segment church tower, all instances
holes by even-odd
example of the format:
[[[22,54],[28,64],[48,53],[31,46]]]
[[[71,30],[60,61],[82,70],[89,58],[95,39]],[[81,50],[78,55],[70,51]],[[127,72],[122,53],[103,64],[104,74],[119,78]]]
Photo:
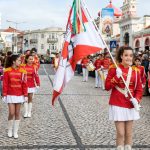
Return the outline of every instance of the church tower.
[[[139,17],[137,17],[137,4],[136,0],[124,0],[123,5],[121,8],[122,12],[122,19],[120,21],[120,36],[121,46],[124,45],[134,46],[131,44],[133,44],[133,40],[132,38],[133,32],[137,30],[137,22],[139,19]]]

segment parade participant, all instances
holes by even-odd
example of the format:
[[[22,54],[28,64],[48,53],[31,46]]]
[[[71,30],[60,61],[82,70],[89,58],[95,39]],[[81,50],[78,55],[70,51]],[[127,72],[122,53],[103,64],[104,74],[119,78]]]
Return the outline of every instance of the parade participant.
[[[30,54],[33,56],[33,62],[35,66],[36,64],[38,71],[40,67],[40,61],[38,57],[38,55],[37,55],[35,50],[31,50]]]
[[[25,118],[30,117],[31,117],[32,105],[33,93],[37,92],[36,91],[36,88],[39,88],[40,84],[39,76],[38,75],[37,68],[34,64],[33,60],[33,56],[31,55],[26,55],[25,60],[25,65],[24,67],[27,72],[27,78],[28,94],[28,102],[25,102],[24,105],[24,109],[25,111],[24,116]]]
[[[102,82],[101,79],[102,78],[101,75],[102,74],[101,71],[102,57],[102,56],[100,53],[98,58],[94,63],[95,68],[96,66],[95,71],[95,88],[102,87],[102,83],[100,82]]]
[[[138,58],[135,58],[134,62],[136,67],[139,69],[142,83],[142,87],[144,88],[146,84],[146,75],[144,66],[141,66],[141,62],[140,58],[136,57]]]
[[[150,70],[149,68],[148,75],[148,88],[150,94]]]
[[[3,75],[3,69],[2,62],[3,64],[3,59],[4,58],[0,57],[0,96],[2,96],[2,87]]]
[[[7,60],[4,72],[3,83],[3,101],[6,103],[8,103],[9,114],[8,119],[8,137],[10,137],[14,136],[14,138],[18,138],[18,132],[20,120],[20,111],[21,103],[24,103],[27,99],[27,86],[26,75],[26,71],[22,68],[19,67],[21,63],[21,60],[19,56],[17,55],[11,55],[11,56],[7,58]],[[14,120],[15,118],[15,122]],[[13,128],[14,126],[14,130]]]
[[[83,58],[81,62],[83,75],[83,82],[87,82],[88,80],[88,73],[89,73],[87,68],[85,67],[88,65],[89,61],[90,61],[88,57],[87,56]]]
[[[108,75],[106,79],[105,86],[106,90],[112,90],[109,102],[110,107],[109,108],[109,119],[114,121],[115,123],[117,135],[116,140],[117,150],[131,150],[132,140],[132,132],[133,122],[134,120],[138,120],[140,118],[139,113],[139,105],[137,104],[141,102],[142,94],[143,90],[142,89],[142,84],[140,78],[140,74],[137,68],[135,67],[131,67],[131,66],[133,59],[133,49],[130,47],[121,47],[118,52],[117,57],[118,67],[120,67],[116,69],[115,65],[111,65],[109,69]],[[127,87],[129,88],[131,92],[133,97],[130,96],[121,77],[122,75],[123,77],[126,82]]]
[[[111,60],[109,56],[109,53],[107,52],[105,53],[104,54],[104,60],[103,58],[101,68],[103,76],[102,74],[103,78],[102,83],[102,89],[105,90],[105,82],[108,72],[108,70],[111,64],[112,64]]]
[[[56,55],[53,60],[53,67],[56,72],[57,70],[59,65],[60,57],[59,53],[56,53]]]

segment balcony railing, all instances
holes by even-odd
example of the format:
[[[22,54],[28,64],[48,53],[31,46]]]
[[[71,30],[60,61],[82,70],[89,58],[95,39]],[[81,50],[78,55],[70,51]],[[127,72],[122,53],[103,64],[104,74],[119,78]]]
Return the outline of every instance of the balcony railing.
[[[31,39],[30,42],[30,44],[38,43],[38,40],[36,39]]]
[[[47,43],[57,43],[58,42],[58,38],[48,38],[47,41]]]

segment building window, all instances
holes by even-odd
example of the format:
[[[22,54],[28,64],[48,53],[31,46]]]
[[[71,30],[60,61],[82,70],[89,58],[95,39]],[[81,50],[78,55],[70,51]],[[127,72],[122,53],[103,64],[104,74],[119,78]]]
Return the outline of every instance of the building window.
[[[41,38],[44,38],[44,34],[41,34]]]
[[[41,44],[41,49],[44,49],[44,44]]]

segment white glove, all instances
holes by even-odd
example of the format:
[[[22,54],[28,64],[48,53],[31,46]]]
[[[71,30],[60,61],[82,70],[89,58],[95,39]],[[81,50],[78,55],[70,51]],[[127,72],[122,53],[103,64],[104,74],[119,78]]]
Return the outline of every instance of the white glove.
[[[139,106],[138,102],[136,98],[132,98],[130,99],[136,111],[140,111],[140,104]]]
[[[101,70],[105,67],[101,66]]]
[[[150,87],[149,89],[149,94],[150,92]]]
[[[2,99],[2,101],[6,103],[6,99],[7,99],[5,95]]]
[[[145,88],[145,85],[142,84],[142,88]]]
[[[119,79],[122,75],[122,70],[119,68],[117,68],[116,71],[116,75]]]
[[[25,102],[28,102],[28,97],[24,97]]]

